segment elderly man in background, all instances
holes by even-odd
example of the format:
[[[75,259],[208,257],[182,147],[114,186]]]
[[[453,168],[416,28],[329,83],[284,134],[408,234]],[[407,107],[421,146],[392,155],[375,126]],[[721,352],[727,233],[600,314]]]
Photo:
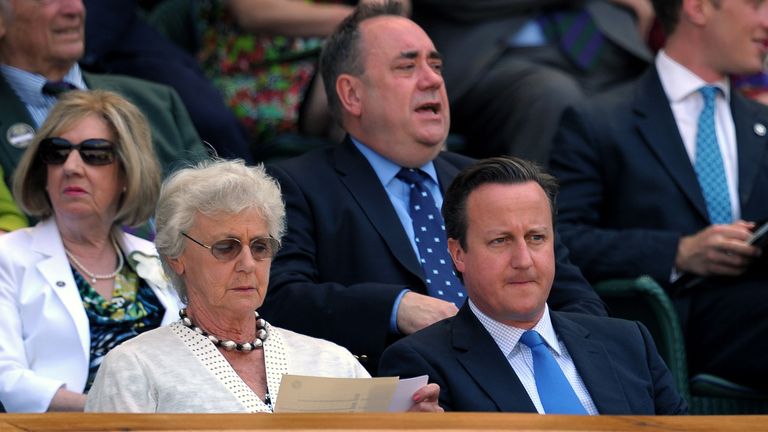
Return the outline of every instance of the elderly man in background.
[[[180,159],[198,160],[206,156],[206,151],[178,95],[168,87],[133,78],[83,73],[77,63],[84,51],[84,30],[85,10],[81,0],[33,1],[25,0],[0,0],[0,101],[0,159],[8,184],[25,148],[29,145],[36,129],[43,123],[59,94],[70,89],[102,89],[114,91],[138,106],[150,122],[154,147],[164,169],[168,170]]]

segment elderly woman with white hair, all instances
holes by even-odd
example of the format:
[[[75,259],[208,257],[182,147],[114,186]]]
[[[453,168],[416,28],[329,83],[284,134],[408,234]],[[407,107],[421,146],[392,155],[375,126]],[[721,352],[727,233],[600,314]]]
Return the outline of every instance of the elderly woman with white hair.
[[[277,251],[285,228],[285,210],[278,185],[261,167],[247,167],[240,161],[207,161],[173,174],[162,187],[156,213],[157,231],[155,241],[166,271],[186,306],[180,313],[181,319],[169,326],[150,331],[116,348],[106,357],[88,397],[86,411],[138,412],[270,412],[277,399],[281,377],[286,374],[338,377],[369,377],[368,373],[346,349],[332,343],[271,326],[260,318],[256,310],[261,306],[267,290],[271,260]],[[432,383],[414,393],[414,411],[441,411],[436,401],[440,389]]]

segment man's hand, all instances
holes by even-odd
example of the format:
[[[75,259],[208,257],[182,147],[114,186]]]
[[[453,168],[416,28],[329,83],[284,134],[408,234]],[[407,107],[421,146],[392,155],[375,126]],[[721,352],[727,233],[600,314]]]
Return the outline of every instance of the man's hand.
[[[412,412],[442,412],[445,410],[438,405],[440,387],[436,383],[432,383],[418,389],[414,394],[412,398],[415,404],[407,411]]]
[[[678,248],[675,264],[678,270],[703,276],[717,275],[726,276],[737,276],[742,274],[753,260],[761,254],[760,249],[745,243],[751,235],[751,231],[754,227],[754,223],[740,220],[731,224],[717,225],[712,225],[693,235],[681,238]]]
[[[453,303],[441,300],[424,295],[412,292],[407,292],[402,298],[397,313],[397,325],[399,330],[405,334],[410,334],[445,318],[453,316],[457,313],[458,309]]]

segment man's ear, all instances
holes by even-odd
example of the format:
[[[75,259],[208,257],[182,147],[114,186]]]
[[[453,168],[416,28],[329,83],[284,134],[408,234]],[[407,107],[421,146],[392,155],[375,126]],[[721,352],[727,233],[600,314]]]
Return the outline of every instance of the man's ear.
[[[464,261],[465,253],[458,239],[448,238],[448,249],[452,259],[455,267],[458,272],[464,273]]]
[[[359,78],[348,74],[341,74],[336,81],[336,91],[343,109],[354,116],[359,116],[362,112],[362,103],[361,99],[362,83]]]
[[[711,9],[715,7],[711,2],[711,0],[683,0],[681,12],[679,19],[680,21],[685,20],[697,25],[701,25],[705,24]]]

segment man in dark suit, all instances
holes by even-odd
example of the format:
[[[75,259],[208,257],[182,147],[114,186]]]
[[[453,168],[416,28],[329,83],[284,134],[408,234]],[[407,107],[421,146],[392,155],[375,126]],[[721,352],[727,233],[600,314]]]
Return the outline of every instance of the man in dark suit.
[[[653,19],[653,11],[649,0],[413,0],[413,19],[423,27],[445,59],[444,75],[453,114],[453,131],[466,137],[465,153],[475,158],[509,154],[546,164],[550,153],[551,141],[564,108],[584,98],[637,77],[653,58],[644,40]]]
[[[288,230],[282,246],[271,267],[270,288],[261,312],[272,324],[339,343],[355,354],[367,357],[366,367],[374,373],[379,355],[391,341],[456,313],[458,307],[453,303],[427,295],[430,283],[421,266],[409,208],[409,185],[397,177],[402,167],[418,168],[429,175],[427,186],[434,200],[433,211],[442,203],[442,192],[461,168],[473,162],[466,157],[442,151],[449,127],[449,110],[441,73],[442,61],[428,37],[415,23],[398,15],[395,5],[361,7],[328,41],[320,65],[332,109],[349,135],[339,146],[319,150],[272,166],[269,172],[279,180],[286,201]],[[558,280],[563,282],[551,297],[554,307],[605,315],[604,305],[583,279],[578,270],[568,263],[565,248],[558,248]],[[444,245],[445,261],[450,261]]]
[[[562,185],[559,206],[560,230],[577,263],[591,282],[647,274],[669,289],[681,317],[688,351],[690,374],[711,373],[745,385],[768,389],[768,364],[762,359],[768,337],[768,275],[764,259],[759,259],[760,249],[747,243],[758,222],[768,220],[768,108],[748,100],[730,88],[728,76],[761,70],[768,40],[768,3],[735,1],[660,0],[655,4],[657,13],[668,34],[666,45],[656,58],[655,66],[633,84],[565,113],[555,144],[551,166]],[[703,163],[716,161],[705,170]]]
[[[0,0],[0,112],[0,160],[8,183],[21,155],[56,100],[55,95],[41,92],[46,81],[65,81],[76,89],[98,88],[117,92],[138,106],[147,118],[152,129],[153,143],[164,168],[167,172],[180,160],[197,160],[206,157],[206,151],[178,95],[169,87],[127,77],[82,73],[77,63],[84,50],[83,34],[85,11],[81,0],[46,2],[33,2],[17,0]]]
[[[550,310],[546,304],[550,289],[556,287],[554,256],[554,205],[557,188],[556,180],[528,161],[508,156],[482,160],[461,172],[449,186],[442,209],[453,263],[462,275],[469,298],[456,316],[446,319],[393,344],[383,354],[379,372],[383,375],[410,377],[426,374],[441,387],[440,404],[446,410],[524,412],[571,414],[619,414],[630,415],[680,414],[687,410],[685,402],[675,388],[671,374],[659,355],[647,329],[641,323]],[[546,378],[558,377],[557,384]]]

